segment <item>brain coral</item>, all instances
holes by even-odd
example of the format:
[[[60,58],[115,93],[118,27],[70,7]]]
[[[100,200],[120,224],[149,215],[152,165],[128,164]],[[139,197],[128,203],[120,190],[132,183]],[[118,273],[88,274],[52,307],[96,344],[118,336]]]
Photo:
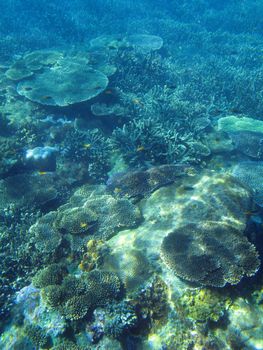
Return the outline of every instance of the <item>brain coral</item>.
[[[258,255],[254,247],[241,232],[233,227],[222,222],[213,222],[205,221],[198,224],[192,223],[177,229],[164,238],[161,248],[161,256],[164,261],[174,272],[178,276],[188,281],[197,283],[203,285],[215,287],[224,287],[227,283],[236,284],[245,276],[251,276],[255,274],[259,266],[259,262]]]
[[[43,105],[60,106],[66,106],[81,102],[86,101],[98,95],[105,89],[108,84],[108,77],[99,71],[95,70],[88,66],[77,62],[72,62],[68,59],[60,60],[60,65],[50,68],[46,68],[40,73],[34,75],[32,79],[23,81],[18,84],[17,89],[18,93],[32,101],[37,102]]]

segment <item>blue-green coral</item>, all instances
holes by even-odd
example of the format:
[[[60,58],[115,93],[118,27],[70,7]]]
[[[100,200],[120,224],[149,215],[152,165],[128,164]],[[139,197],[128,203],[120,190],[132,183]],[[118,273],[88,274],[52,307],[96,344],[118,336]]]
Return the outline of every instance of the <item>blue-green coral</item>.
[[[260,262],[255,247],[248,241],[246,237],[235,228],[225,224],[206,221],[198,224],[189,224],[181,227],[168,234],[164,239],[162,244],[161,251],[162,258],[167,265],[178,276],[188,281],[197,283],[203,285],[215,287],[224,287],[227,283],[232,284],[236,284],[245,276],[253,276],[258,270]]]
[[[121,281],[115,273],[101,270],[94,270],[88,273],[84,273],[78,278],[67,273],[63,266],[57,264],[53,264],[37,273],[33,279],[33,283],[36,287],[41,288],[42,296],[45,302],[48,307],[60,311],[58,312],[68,320],[78,320],[83,318],[91,311],[100,306],[105,306],[107,303],[119,298],[123,292],[123,286]]]
[[[113,146],[122,156],[129,166],[140,167],[150,165],[156,165],[179,162],[187,162],[198,163],[202,159],[210,155],[210,149],[197,137],[195,132],[177,122],[165,122],[161,120],[149,119],[135,119],[125,125],[121,128],[116,128],[112,135],[112,141]]]

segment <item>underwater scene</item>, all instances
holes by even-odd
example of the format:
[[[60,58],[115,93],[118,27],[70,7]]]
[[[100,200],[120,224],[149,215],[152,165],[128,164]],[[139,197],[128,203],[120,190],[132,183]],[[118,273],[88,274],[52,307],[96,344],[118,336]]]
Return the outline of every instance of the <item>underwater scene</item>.
[[[0,0],[0,336],[0,350],[263,350],[263,6],[263,0],[70,0]]]

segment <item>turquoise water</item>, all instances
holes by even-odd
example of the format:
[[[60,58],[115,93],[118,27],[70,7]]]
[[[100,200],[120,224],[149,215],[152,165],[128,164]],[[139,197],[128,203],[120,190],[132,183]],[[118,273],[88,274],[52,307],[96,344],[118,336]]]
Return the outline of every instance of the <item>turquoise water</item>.
[[[1,259],[0,292],[0,349],[9,349],[75,349],[180,350],[263,349],[263,284],[262,273],[263,189],[262,185],[263,165],[263,41],[263,5],[261,1],[104,1],[9,1],[2,2],[0,18],[0,248]]]

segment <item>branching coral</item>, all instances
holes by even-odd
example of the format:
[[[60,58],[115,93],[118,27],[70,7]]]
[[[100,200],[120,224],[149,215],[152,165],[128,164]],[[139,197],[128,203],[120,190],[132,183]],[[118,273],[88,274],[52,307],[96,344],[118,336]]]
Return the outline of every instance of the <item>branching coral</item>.
[[[51,340],[51,338],[47,335],[45,333],[39,326],[30,325],[26,325],[24,328],[24,331],[27,337],[31,340],[35,347],[36,346],[37,347],[47,349],[45,348],[50,348]]]
[[[116,128],[112,135],[112,141],[113,145],[120,153],[129,166],[134,166],[138,167],[150,165],[156,165],[179,162],[189,162],[198,163],[202,158],[210,155],[210,149],[200,141],[196,141],[195,134],[188,128],[182,126],[177,122],[166,122],[152,118],[150,119],[135,119],[121,128]]]
[[[34,286],[38,288],[43,288],[47,286],[60,284],[67,273],[67,270],[65,266],[60,264],[53,264],[41,270],[34,276],[33,281]]]
[[[105,179],[107,173],[110,169],[110,146],[108,141],[100,130],[98,129],[89,130],[85,132],[82,132],[75,129],[69,129],[63,136],[61,147],[61,151],[62,157],[66,160],[70,162],[75,162],[83,164],[83,166],[87,167],[88,175],[91,179],[98,181],[99,179],[101,181]]]
[[[105,334],[106,334],[116,339],[120,339],[126,335],[131,333],[133,329],[135,329],[138,325],[138,317],[136,313],[136,308],[131,302],[127,301],[123,301],[117,304],[114,304],[108,308],[106,316],[105,325]]]

